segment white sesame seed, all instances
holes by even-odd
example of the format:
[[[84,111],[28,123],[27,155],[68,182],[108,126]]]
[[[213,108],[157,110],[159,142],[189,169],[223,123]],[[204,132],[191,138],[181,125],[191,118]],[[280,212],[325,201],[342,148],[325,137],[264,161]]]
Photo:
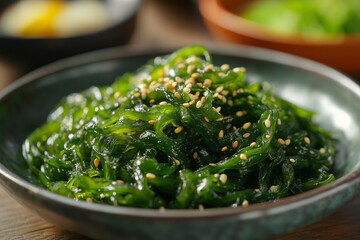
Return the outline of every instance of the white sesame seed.
[[[310,139],[307,137],[305,137],[304,140],[306,144],[310,144]]]
[[[188,84],[187,84],[185,88],[187,88],[191,89],[192,88],[192,84],[190,83]]]
[[[156,175],[152,173],[146,173],[146,178],[150,180],[157,178],[156,177]]]
[[[325,148],[320,148],[319,152],[321,153],[319,154],[324,154],[325,152]]]
[[[117,180],[116,182],[119,184],[124,184],[126,183],[122,180]]]
[[[274,185],[270,187],[270,191],[272,192],[276,192],[278,190],[278,186],[276,185]]]
[[[193,154],[193,159],[197,159],[198,158],[198,154],[199,153],[195,152]]]
[[[239,117],[243,116],[243,111],[237,111],[236,114],[237,117]]]
[[[209,118],[205,116],[204,119],[206,122],[210,122]]]
[[[215,91],[219,93],[223,90],[223,86],[218,86],[220,87],[217,87]]]
[[[277,124],[280,125],[282,124],[281,119],[279,117],[277,120]]]
[[[296,160],[292,158],[289,160],[291,163],[295,163],[296,161]]]
[[[178,126],[180,127],[178,127],[173,131],[177,134],[179,133],[183,130],[183,126]]]
[[[165,101],[163,101],[158,104],[160,105],[167,105],[167,102]]]
[[[115,92],[114,97],[114,98],[118,99],[120,96],[121,95],[120,92]]]
[[[202,105],[201,101],[198,101],[196,104],[196,108],[200,108]]]
[[[252,142],[250,145],[250,147],[254,147],[256,144],[256,142]]]
[[[188,103],[183,103],[183,106],[186,107],[190,107],[190,104]]]
[[[242,205],[244,207],[248,207],[249,205],[249,204],[248,200],[244,199],[246,200],[243,200]]]
[[[135,93],[134,96],[135,97],[137,98],[141,96],[141,94],[139,93]]]
[[[86,202],[91,203],[93,202],[92,198],[88,197],[86,200]]]
[[[151,125],[155,124],[155,120],[150,120],[147,122]]]
[[[181,63],[180,63],[176,66],[180,69],[183,69],[187,66],[185,64]]]
[[[190,74],[196,69],[196,66],[194,65],[188,65],[187,69],[187,73]]]
[[[233,100],[228,100],[227,103],[229,106],[233,106],[234,105]]]
[[[219,107],[218,107],[214,110],[218,113],[220,113],[221,109],[220,105]]]
[[[216,163],[209,163],[209,166],[214,166],[212,167],[216,166]]]
[[[277,138],[279,139],[277,140],[279,144],[284,145],[285,145],[285,141],[281,138]]]
[[[220,77],[224,77],[226,74],[222,72],[218,72],[220,73],[216,74]]]
[[[221,151],[225,151],[229,148],[226,146],[225,146],[221,149]]]
[[[224,134],[224,132],[225,131],[221,130],[218,135],[220,137],[218,138],[223,138]]]
[[[266,128],[270,128],[271,123],[269,119],[267,119],[266,118],[265,123]]]
[[[237,73],[240,72],[246,72],[246,69],[243,67],[237,67],[232,70]]]
[[[215,178],[219,178],[219,173],[215,173],[214,176]]]
[[[199,204],[198,207],[199,211],[203,211],[204,210],[204,206],[201,204]]]
[[[259,189],[254,189],[255,192],[259,192],[261,190]]]
[[[176,82],[181,83],[183,82],[183,79],[177,76],[176,75],[175,80]]]
[[[200,77],[200,73],[194,73],[190,76],[195,79]]]
[[[180,165],[180,161],[175,159],[174,161],[176,165]]]
[[[193,100],[190,101],[189,104],[192,105],[196,102],[194,98]]]
[[[238,141],[234,141],[233,145],[232,146],[234,149],[238,147]]]
[[[228,178],[226,174],[221,174],[219,178],[219,179],[223,185],[224,184],[226,183]]]
[[[175,97],[179,98],[180,100],[181,98],[181,94],[180,96],[179,92],[175,92]]]
[[[224,71],[226,71],[230,69],[230,66],[228,64],[225,64],[221,65],[220,69]]]
[[[240,153],[240,159],[243,160],[247,160],[247,156],[246,155],[242,153],[241,155]]]
[[[243,136],[244,138],[248,138],[250,135],[250,133],[247,133],[243,134]]]
[[[291,141],[290,139],[286,139],[285,142],[285,143],[287,146],[290,145]]]
[[[186,87],[183,89],[184,94],[185,93],[190,93],[191,89]]]
[[[206,71],[214,70],[213,69],[214,65],[212,64],[207,65],[204,69]]]
[[[264,136],[268,139],[272,136],[269,135]]]
[[[171,84],[174,89],[177,85],[177,82],[174,82]]]
[[[245,122],[247,123],[243,124],[243,129],[247,129],[251,126],[251,122]]]
[[[211,87],[212,81],[209,79],[205,79],[204,81],[204,85],[207,87]]]

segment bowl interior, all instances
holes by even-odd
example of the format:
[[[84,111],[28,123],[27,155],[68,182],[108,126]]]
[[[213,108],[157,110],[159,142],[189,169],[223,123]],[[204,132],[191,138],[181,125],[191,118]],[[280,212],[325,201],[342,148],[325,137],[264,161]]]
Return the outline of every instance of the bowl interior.
[[[339,140],[339,149],[334,168],[336,176],[340,178],[360,169],[359,159],[360,151],[359,131],[360,125],[360,104],[358,104],[360,97],[360,87],[338,72],[319,64],[291,57],[287,55],[253,48],[230,48],[212,49],[215,64],[229,63],[232,67],[243,66],[247,68],[246,76],[251,81],[266,81],[272,84],[274,91],[286,99],[300,106],[319,113],[315,119],[323,128],[335,132]],[[22,157],[21,150],[22,143],[28,134],[45,122],[47,115],[62,97],[70,93],[80,91],[94,85],[98,86],[111,84],[115,78],[126,72],[135,70],[150,59],[169,51],[155,51],[151,53],[128,55],[120,49],[116,49],[99,53],[95,53],[63,61],[33,73],[17,82],[5,91],[0,98],[0,163],[14,173],[22,178],[37,184],[37,180],[30,174]]]

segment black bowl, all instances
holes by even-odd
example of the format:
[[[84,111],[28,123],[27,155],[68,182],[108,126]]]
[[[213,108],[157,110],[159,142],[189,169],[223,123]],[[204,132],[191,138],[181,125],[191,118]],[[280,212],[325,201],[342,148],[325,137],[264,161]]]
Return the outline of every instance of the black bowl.
[[[129,41],[134,31],[137,13],[142,3],[142,0],[134,0],[130,1],[118,0],[102,0],[108,9],[112,22],[108,27],[95,32],[91,32],[87,34],[68,37],[51,38],[47,37],[39,38],[26,38],[7,35],[0,32],[0,56],[8,60],[26,65],[30,69],[45,64],[58,59],[85,52],[108,47],[123,45]],[[0,13],[13,3],[18,2],[18,0],[0,1]],[[125,6],[128,6],[128,10],[124,11]]]

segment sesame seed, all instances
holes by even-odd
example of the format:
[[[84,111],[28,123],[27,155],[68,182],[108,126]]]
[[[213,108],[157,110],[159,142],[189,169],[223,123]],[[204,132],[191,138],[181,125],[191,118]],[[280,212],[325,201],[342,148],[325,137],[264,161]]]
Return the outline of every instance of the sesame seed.
[[[219,178],[219,179],[223,185],[224,184],[226,183],[228,178],[226,174],[221,174]]]
[[[214,93],[214,97],[216,95],[217,98],[221,100],[223,99],[223,96],[219,94],[215,94]]]
[[[236,131],[237,130],[236,126],[233,126],[233,131]]]
[[[306,144],[310,144],[310,139],[307,137],[305,137],[304,140]]]
[[[183,126],[178,126],[180,127],[178,127],[173,131],[177,134],[179,133],[183,130]]]
[[[272,136],[269,135],[264,136],[268,139]]]
[[[248,138],[250,135],[250,133],[247,133],[243,134],[243,136],[244,138]]]
[[[247,129],[251,126],[251,122],[245,122],[247,123],[243,124],[243,129]]]
[[[177,82],[174,82],[171,84],[174,89],[177,85]]]
[[[202,105],[201,101],[198,101],[196,104],[196,108],[200,108]]]
[[[227,103],[228,105],[232,107],[234,104],[232,100],[228,100]]]
[[[146,178],[150,180],[157,178],[156,177],[156,175],[152,173],[146,173]]]
[[[220,113],[221,109],[220,105],[219,107],[218,107],[214,110],[218,113]]]
[[[180,99],[181,99],[181,96],[179,92],[175,92],[175,97],[176,97]]]
[[[224,132],[225,131],[221,130],[218,135],[220,137],[218,138],[223,138],[224,136]]]
[[[201,83],[197,83],[195,84],[199,87],[202,87],[204,85]]]
[[[237,73],[240,72],[246,72],[246,68],[242,67],[236,67],[238,68],[234,68],[233,71]]]
[[[276,192],[278,190],[278,186],[276,185],[274,185],[270,187],[270,191],[272,192]]]
[[[139,93],[135,93],[134,96],[135,97],[137,98],[141,96],[141,94]]]
[[[136,135],[136,131],[131,131],[130,134],[134,135],[135,133]]]
[[[194,98],[193,100],[188,103],[191,105],[192,105],[196,102]]]
[[[180,161],[175,159],[174,161],[176,165],[180,165]]]
[[[238,141],[234,141],[232,146],[234,149],[238,147]]]
[[[291,163],[295,163],[296,161],[296,160],[292,158],[289,160]]]
[[[185,93],[190,93],[191,89],[186,87],[183,89],[184,94]]]
[[[229,91],[227,90],[222,90],[221,93],[222,95],[227,96],[229,93]]]
[[[147,79],[148,82],[151,82],[153,80],[151,76],[148,76]]]
[[[220,73],[216,74],[220,77],[224,77],[226,74],[222,72],[218,72]]]
[[[160,206],[158,210],[160,211],[158,212],[164,212],[165,211],[165,207],[164,206]]]
[[[285,142],[285,143],[287,146],[290,145],[291,141],[290,139],[286,139]]]
[[[196,69],[196,66],[194,65],[189,65],[187,68],[187,73],[190,74]]]
[[[212,81],[209,79],[205,79],[204,81],[204,85],[207,87],[211,87]]]
[[[247,160],[247,156],[246,155],[242,153],[241,155],[240,153],[240,159],[243,160]]]
[[[198,158],[198,154],[199,153],[195,152],[193,154],[193,159],[197,159]]]
[[[204,95],[201,99],[201,100],[202,105],[205,101],[205,97]]]
[[[214,66],[213,64],[211,64],[207,65],[204,69],[206,71],[208,71],[213,70]]]
[[[255,192],[259,192],[261,190],[259,189],[254,189]]]
[[[204,210],[204,206],[201,204],[199,204],[198,207],[199,211],[203,211]]]
[[[183,103],[183,106],[186,107],[190,107],[190,104],[188,103]]]
[[[92,198],[88,197],[86,200],[86,202],[91,203],[93,202]]]
[[[219,176],[219,173],[215,173],[214,176],[215,178],[219,178],[220,174]]]
[[[320,154],[324,154],[325,153],[325,149],[324,148],[320,148],[319,152],[320,150]]]
[[[204,119],[206,122],[210,122],[209,118],[205,116]]]
[[[126,183],[122,180],[117,180],[116,182],[119,184],[123,184]]]
[[[248,207],[249,205],[249,204],[248,200],[244,199],[246,200],[243,200],[242,205],[244,207]]]
[[[232,92],[232,96],[235,97],[237,94],[236,90],[233,90]]]
[[[226,71],[230,69],[230,66],[228,64],[225,64],[221,65],[220,69],[224,71]]]
[[[115,92],[114,97],[114,98],[118,99],[120,96],[121,95],[120,92]]]
[[[220,87],[217,87],[215,91],[219,93],[223,90],[223,86],[218,86]]]
[[[222,148],[221,151],[225,151],[229,148],[226,146]]]
[[[150,120],[147,122],[151,125],[155,124],[155,120]]]
[[[216,163],[209,163],[209,166],[214,166],[212,167],[216,166]]]
[[[269,119],[267,119],[266,118],[265,123],[266,128],[270,128],[271,123]]]
[[[281,119],[279,117],[277,120],[277,124],[280,125],[282,124]]]
[[[191,77],[192,78],[190,78],[185,81],[185,85],[191,84],[195,84],[195,79]]]
[[[158,104],[160,105],[167,105],[167,102],[165,101],[163,101]]]
[[[200,73],[194,73],[190,76],[195,79],[199,77],[200,77]]]
[[[244,111],[237,111],[236,114],[237,117],[240,117],[244,115],[243,112]]]
[[[250,147],[254,147],[256,144],[256,142],[252,142],[250,145]]]
[[[177,76],[176,75],[175,80],[176,82],[181,83],[183,82],[183,79]]]
[[[181,63],[177,65],[179,69],[183,69],[187,66],[185,64]]]
[[[192,84],[190,83],[188,84],[187,84],[185,88],[187,88],[191,89],[192,88]]]
[[[279,139],[277,140],[279,144],[284,145],[285,145],[285,141],[281,138],[277,138]]]
[[[100,162],[98,158],[95,158],[94,161],[94,165],[97,169],[98,167]]]

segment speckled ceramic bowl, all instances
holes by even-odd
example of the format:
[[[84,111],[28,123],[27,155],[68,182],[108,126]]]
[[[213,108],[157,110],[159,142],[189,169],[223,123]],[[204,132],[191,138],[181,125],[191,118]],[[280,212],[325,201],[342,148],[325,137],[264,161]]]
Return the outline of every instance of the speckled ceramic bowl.
[[[223,208],[199,210],[167,210],[163,212],[155,210],[108,206],[75,201],[47,191],[35,185],[21,155],[21,145],[27,135],[44,122],[48,113],[64,95],[84,89],[94,84],[99,85],[109,84],[118,76],[127,71],[133,71],[154,56],[172,52],[168,49],[140,49],[118,48],[95,52],[60,61],[27,75],[2,92],[0,98],[0,183],[15,199],[47,220],[65,229],[96,238],[107,239],[170,239],[213,239],[264,239],[310,224],[332,213],[360,193],[360,87],[344,75],[323,65],[300,58],[277,52],[255,48],[234,46],[218,46],[210,46],[216,64],[228,63],[232,66],[243,66],[247,68],[247,77],[253,80],[270,82],[281,96],[303,107],[319,112],[316,121],[324,128],[336,132],[340,140],[339,151],[336,159],[334,171],[338,180],[326,186],[301,194],[270,203],[252,205],[246,208]]]

